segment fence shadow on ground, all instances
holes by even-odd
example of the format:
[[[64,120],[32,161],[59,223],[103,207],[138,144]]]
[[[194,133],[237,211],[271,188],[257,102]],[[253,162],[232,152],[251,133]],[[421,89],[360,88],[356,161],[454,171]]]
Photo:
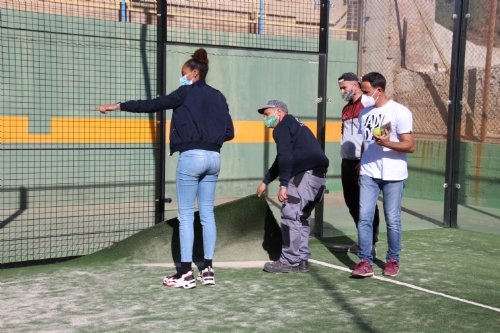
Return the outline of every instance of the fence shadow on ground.
[[[358,263],[355,261],[350,257],[348,252],[345,251],[344,247],[336,244],[352,244],[356,241],[348,236],[340,236],[338,237],[334,237],[324,238],[318,239],[325,248],[341,263],[347,267],[351,269]],[[383,269],[385,266],[385,261],[378,258],[374,258],[373,264]]]

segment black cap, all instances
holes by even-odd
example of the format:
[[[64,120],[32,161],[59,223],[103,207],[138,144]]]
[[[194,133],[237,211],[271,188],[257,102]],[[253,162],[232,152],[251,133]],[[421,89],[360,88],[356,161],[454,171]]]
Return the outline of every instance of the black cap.
[[[339,77],[338,82],[340,83],[344,81],[353,81],[357,82],[359,81],[357,75],[351,72],[348,72],[343,74]]]

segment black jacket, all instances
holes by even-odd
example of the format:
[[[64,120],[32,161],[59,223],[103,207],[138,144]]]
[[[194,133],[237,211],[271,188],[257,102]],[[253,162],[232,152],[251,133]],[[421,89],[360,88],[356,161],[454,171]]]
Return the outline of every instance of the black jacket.
[[[300,120],[289,114],[287,114],[273,130],[273,137],[277,145],[277,155],[273,164],[265,176],[264,183],[268,184],[279,176],[280,186],[287,186],[290,179],[300,173],[309,170],[317,170],[315,171],[326,173],[329,165],[329,161],[316,138],[309,128],[303,124]]]
[[[220,152],[223,142],[228,141],[234,138],[234,130],[226,99],[222,93],[206,84],[204,80],[200,79],[191,85],[180,87],[168,95],[149,100],[128,101],[120,104],[120,110],[138,113],[150,113],[173,108],[172,120],[170,126],[170,154],[178,151],[182,152],[187,150],[198,149]]]

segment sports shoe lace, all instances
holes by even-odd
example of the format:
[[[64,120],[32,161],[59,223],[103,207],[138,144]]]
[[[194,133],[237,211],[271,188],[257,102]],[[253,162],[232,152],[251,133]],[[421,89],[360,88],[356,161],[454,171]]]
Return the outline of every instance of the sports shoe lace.
[[[391,261],[393,260],[389,261],[386,265],[387,269],[393,270],[397,270],[397,262],[395,261]]]
[[[367,266],[368,264],[369,263],[364,260],[362,260],[357,264],[355,266],[356,270],[358,268],[362,268]]]

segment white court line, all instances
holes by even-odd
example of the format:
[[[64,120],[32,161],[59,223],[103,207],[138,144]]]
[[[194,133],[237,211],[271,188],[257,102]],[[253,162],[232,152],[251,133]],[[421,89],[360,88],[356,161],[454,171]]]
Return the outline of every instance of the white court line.
[[[263,267],[265,263],[270,261],[248,261],[226,262],[213,262],[215,269],[219,267],[222,268],[254,268]],[[135,266],[152,267],[156,267],[169,268],[180,267],[180,264],[168,263],[149,263],[147,264],[138,264]],[[203,265],[203,262],[196,262],[193,264],[199,267]]]
[[[444,297],[450,299],[480,307],[498,312],[500,312],[500,309],[486,305],[470,301],[460,298],[452,296],[439,292],[437,292],[406,283],[391,279],[374,275],[370,278],[372,278],[386,282],[387,282],[406,287],[428,293]],[[323,266],[347,272],[351,272],[352,270],[345,267],[334,265],[319,261],[311,259],[309,259],[309,263],[310,262]]]

